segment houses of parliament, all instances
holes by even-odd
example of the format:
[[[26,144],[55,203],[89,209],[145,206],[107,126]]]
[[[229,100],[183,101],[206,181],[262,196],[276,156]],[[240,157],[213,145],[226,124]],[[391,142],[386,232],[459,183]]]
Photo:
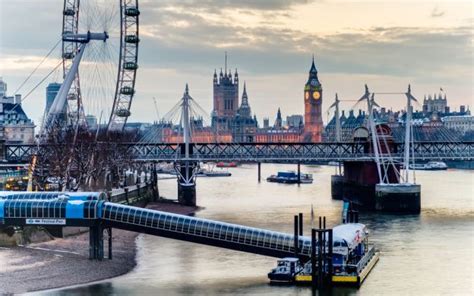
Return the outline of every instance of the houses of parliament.
[[[288,118],[286,126],[283,126],[283,121],[280,109],[278,109],[273,125],[269,125],[269,120],[265,119],[262,127],[259,126],[256,116],[252,114],[247,91],[246,83],[243,84],[243,90],[240,102],[239,101],[239,77],[237,68],[234,73],[227,69],[227,57],[224,70],[220,70],[219,75],[215,70],[213,78],[213,95],[212,130],[215,131],[219,141],[248,142],[258,142],[262,143],[275,142],[320,142],[323,129],[322,112],[323,89],[318,77],[318,72],[313,58],[309,72],[308,79],[305,84],[302,99],[304,106],[304,123],[303,116],[294,115]]]
[[[246,83],[243,83],[242,95],[239,96],[240,79],[236,68],[233,74],[227,67],[227,57],[226,55],[225,66],[219,73],[215,70],[213,76],[213,109],[211,113],[211,126],[205,126],[202,118],[191,118],[191,140],[196,143],[202,142],[207,143],[217,142],[222,143],[230,142],[241,143],[268,143],[277,142],[281,143],[302,142],[320,142],[322,138],[323,127],[322,112],[323,89],[318,77],[318,72],[313,59],[309,72],[308,79],[304,85],[301,101],[304,105],[305,112],[304,117],[300,115],[294,115],[287,117],[285,126],[279,107],[272,125],[269,119],[264,119],[262,127],[258,122],[256,115],[252,114]],[[181,128],[164,122],[151,131],[151,138],[167,143],[175,143],[184,141]],[[187,85],[183,96],[193,101]]]

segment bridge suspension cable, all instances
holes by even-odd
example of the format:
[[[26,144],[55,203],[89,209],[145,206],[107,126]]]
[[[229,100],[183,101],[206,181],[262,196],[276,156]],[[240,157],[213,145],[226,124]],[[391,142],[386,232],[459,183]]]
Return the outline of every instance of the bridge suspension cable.
[[[59,39],[57,42],[43,58],[39,63],[27,77],[18,87],[15,91],[14,94],[17,94],[21,89],[29,80],[36,72],[39,68],[48,58],[52,53],[58,46],[61,42],[63,40]]]
[[[149,131],[140,138],[139,143],[145,144],[148,143],[156,143],[171,142],[178,143],[183,142],[185,137],[184,133],[185,121],[187,125],[189,125],[190,139],[193,142],[209,142],[218,143],[220,138],[218,129],[212,128],[212,120],[210,116],[190,94],[188,89],[180,100],[152,126]],[[188,115],[184,116],[184,107],[186,104]],[[185,120],[185,117],[189,119]]]

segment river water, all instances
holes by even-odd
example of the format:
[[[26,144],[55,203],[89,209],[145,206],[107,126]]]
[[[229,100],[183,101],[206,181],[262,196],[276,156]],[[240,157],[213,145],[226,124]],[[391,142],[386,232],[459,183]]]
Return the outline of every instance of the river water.
[[[367,224],[371,234],[371,240],[381,252],[381,259],[360,289],[344,288],[334,288],[332,295],[474,295],[474,171],[458,170],[417,172],[417,181],[422,187],[422,214],[404,216],[360,213],[360,222]],[[145,235],[140,235],[137,242],[138,251],[137,266],[133,271],[123,276],[95,284],[52,292],[58,296],[73,292],[80,294],[125,295],[215,295],[234,294],[311,295],[311,288],[270,286],[266,275],[276,263],[277,259]],[[296,165],[262,164],[262,183],[257,183],[257,170],[255,165],[245,165],[231,170],[233,175],[229,178],[199,178],[197,186],[198,204],[204,208],[196,216],[292,233],[293,227],[293,215],[303,211],[305,218],[305,235],[309,235],[311,203],[317,216],[326,216],[329,227],[341,222],[341,201],[331,200],[330,177],[335,168],[326,166],[302,166],[302,172],[312,173],[315,180],[314,184],[291,185],[267,183],[265,177],[280,170],[296,169]],[[168,197],[176,196],[176,180],[164,180],[159,183],[161,195]]]

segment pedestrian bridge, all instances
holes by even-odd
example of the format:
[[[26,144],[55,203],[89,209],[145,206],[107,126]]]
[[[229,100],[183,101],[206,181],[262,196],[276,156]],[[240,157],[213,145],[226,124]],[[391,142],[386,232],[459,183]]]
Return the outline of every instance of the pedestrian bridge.
[[[315,161],[341,161],[366,159],[373,160],[375,156],[370,148],[370,143],[340,142],[338,143],[191,143],[189,159],[193,161],[238,161],[261,162],[284,161],[296,162]],[[412,152],[416,161],[433,160],[474,160],[474,142],[413,142]],[[179,161],[185,157],[185,144],[181,143],[170,144],[164,143],[119,143],[114,145],[108,145],[109,149],[126,149],[133,160],[146,162],[155,161]],[[7,162],[28,163],[31,156],[37,152],[38,145],[26,145],[8,144],[4,146],[3,157]],[[382,154],[381,157],[402,160],[404,153],[404,143],[393,143],[393,151],[389,154]]]
[[[101,229],[108,228],[115,228],[218,247],[281,258],[295,255],[295,237],[289,234],[252,227],[199,218],[107,202],[103,200],[101,193],[71,193],[27,192],[21,193],[1,192],[0,197],[0,226],[31,226],[35,225],[48,226],[97,227]],[[309,259],[311,255],[311,241],[309,237],[299,236],[298,241],[298,257]],[[335,240],[338,233],[334,233]]]

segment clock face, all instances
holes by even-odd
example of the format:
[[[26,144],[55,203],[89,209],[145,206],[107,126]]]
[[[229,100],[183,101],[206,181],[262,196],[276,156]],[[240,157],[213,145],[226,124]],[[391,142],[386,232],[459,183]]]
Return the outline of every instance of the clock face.
[[[312,79],[310,83],[312,86],[316,86],[317,84],[317,80],[316,79]]]
[[[305,99],[308,100],[310,96],[309,93],[310,92],[305,92]]]
[[[316,92],[313,92],[313,98],[316,100],[320,99],[321,96],[319,92],[318,91],[314,91]]]

